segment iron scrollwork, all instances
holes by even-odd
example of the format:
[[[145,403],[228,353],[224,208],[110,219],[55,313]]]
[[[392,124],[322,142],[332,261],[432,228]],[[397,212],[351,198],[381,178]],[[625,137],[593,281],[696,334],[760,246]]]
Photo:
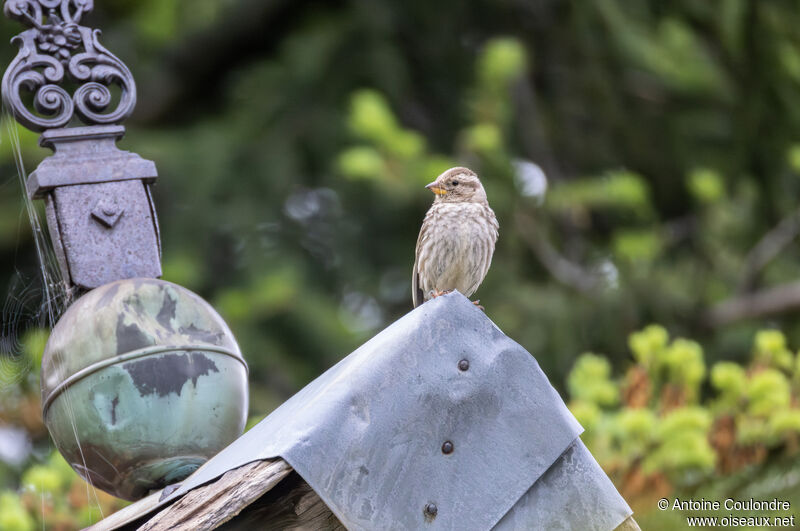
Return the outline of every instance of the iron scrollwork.
[[[2,81],[2,99],[18,121],[30,129],[38,132],[67,126],[75,114],[88,125],[118,124],[130,115],[136,103],[136,89],[132,74],[125,64],[99,43],[100,31],[79,25],[82,16],[93,9],[93,0],[5,0],[4,12],[7,17],[17,20],[30,27],[11,41],[20,47],[18,54],[6,71]],[[120,88],[119,100],[112,110],[112,84]],[[24,91],[32,93],[34,113],[23,100]],[[68,81],[78,85],[71,96],[61,84]]]

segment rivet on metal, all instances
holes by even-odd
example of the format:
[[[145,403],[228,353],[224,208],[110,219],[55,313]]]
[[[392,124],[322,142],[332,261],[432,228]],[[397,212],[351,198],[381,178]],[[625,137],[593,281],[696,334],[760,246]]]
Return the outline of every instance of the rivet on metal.
[[[447,455],[451,454],[454,450],[454,446],[452,442],[450,441],[445,441],[442,446],[442,452],[446,455]]]
[[[435,517],[437,515],[438,511],[437,505],[433,503],[429,503],[425,505],[424,511],[426,518],[430,518],[431,519]]]
[[[468,360],[464,359],[463,359],[459,361],[458,366],[459,370],[463,371],[467,371],[468,370],[470,365]]]

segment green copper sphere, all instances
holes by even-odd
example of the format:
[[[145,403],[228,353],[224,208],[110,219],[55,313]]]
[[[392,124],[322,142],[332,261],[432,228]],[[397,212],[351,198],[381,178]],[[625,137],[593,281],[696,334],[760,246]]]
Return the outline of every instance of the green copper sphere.
[[[69,307],[52,331],[43,356],[41,378],[44,420],[58,449],[76,471],[95,486],[120,498],[135,500],[147,495],[150,491],[180,481],[239,436],[245,427],[248,403],[247,368],[234,337],[224,321],[206,301],[178,285],[155,279],[128,279],[107,284],[89,292]]]

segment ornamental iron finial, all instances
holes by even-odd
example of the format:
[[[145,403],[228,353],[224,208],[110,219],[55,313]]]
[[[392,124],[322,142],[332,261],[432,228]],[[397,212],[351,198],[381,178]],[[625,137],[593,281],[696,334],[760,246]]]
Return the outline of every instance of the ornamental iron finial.
[[[7,17],[21,22],[29,28],[12,39],[20,50],[2,78],[2,96],[5,105],[22,125],[41,134],[39,144],[56,152],[42,161],[26,182],[28,197],[45,200],[48,227],[62,274],[69,289],[76,288],[78,293],[121,279],[138,277],[155,278],[161,275],[158,223],[151,193],[157,174],[154,163],[117,147],[115,142],[126,133],[122,123],[132,112],[136,102],[136,89],[132,74],[125,64],[99,43],[100,31],[80,25],[82,17],[93,9],[93,0],[4,0],[4,12]],[[72,123],[78,117],[84,124]]]
[[[2,81],[3,101],[19,122],[31,130],[39,132],[67,126],[75,114],[87,125],[119,124],[130,115],[136,105],[136,89],[132,74],[125,64],[99,43],[100,30],[79,25],[82,16],[93,9],[93,0],[5,0],[4,12],[7,17],[20,21],[30,28],[11,40],[21,49],[6,71]],[[117,85],[121,92],[117,105],[111,109],[112,99],[111,85]],[[23,92],[33,93],[33,112],[23,99]],[[66,82],[78,85],[71,96],[61,84]]]
[[[3,102],[21,124],[40,133],[39,145],[53,150],[24,181],[29,198],[44,200],[48,230],[69,299],[76,298],[54,327],[43,353],[41,376],[44,399],[43,418],[57,448],[77,473],[94,486],[130,500],[182,480],[243,432],[247,415],[247,367],[227,325],[208,303],[180,286],[157,280],[161,275],[159,227],[151,191],[158,174],[154,163],[117,146],[136,101],[136,90],[130,70],[98,42],[100,32],[80,25],[83,15],[92,9],[94,0],[4,0],[4,14],[29,27],[12,40],[20,50],[2,78]],[[189,429],[175,431],[177,424]]]

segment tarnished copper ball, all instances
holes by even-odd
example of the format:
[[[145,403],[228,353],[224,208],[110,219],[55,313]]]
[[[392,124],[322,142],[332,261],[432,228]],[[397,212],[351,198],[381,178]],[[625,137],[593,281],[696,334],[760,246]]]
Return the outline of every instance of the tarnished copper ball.
[[[44,420],[58,449],[80,475],[97,487],[128,501],[140,498],[152,490],[181,480],[243,433],[248,407],[247,367],[231,331],[216,311],[203,299],[178,285],[155,279],[129,279],[110,283],[91,291],[70,306],[53,329],[43,354],[41,378]]]

